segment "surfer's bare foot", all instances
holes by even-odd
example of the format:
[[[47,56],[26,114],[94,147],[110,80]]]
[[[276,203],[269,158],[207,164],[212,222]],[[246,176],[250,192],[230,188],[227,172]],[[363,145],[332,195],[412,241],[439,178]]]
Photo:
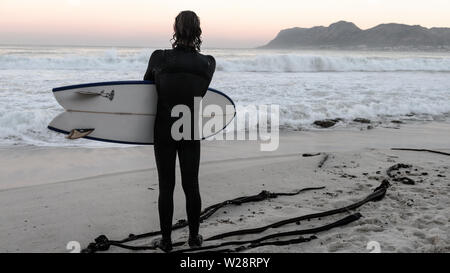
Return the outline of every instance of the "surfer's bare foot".
[[[159,239],[154,240],[151,245],[154,247],[158,248],[165,252],[169,252],[173,249],[172,245],[172,241],[169,239],[161,238],[157,238]]]
[[[203,242],[203,238],[202,235],[198,234],[194,236],[189,236],[189,238],[188,243],[191,248],[201,247]]]

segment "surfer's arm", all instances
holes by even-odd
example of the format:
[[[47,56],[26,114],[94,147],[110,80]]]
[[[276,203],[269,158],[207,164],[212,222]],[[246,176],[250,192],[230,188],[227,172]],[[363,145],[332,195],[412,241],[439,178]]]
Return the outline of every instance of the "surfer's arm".
[[[144,76],[144,80],[147,81],[155,81],[155,70],[160,62],[162,50],[155,50],[152,54],[149,61],[147,70]]]
[[[212,78],[216,68],[216,62],[214,57],[210,55],[207,55],[208,61],[208,69],[207,73],[209,80],[208,86],[212,79]],[[205,90],[205,91],[202,96],[202,97],[206,94],[207,90]]]
[[[210,55],[206,56],[209,58],[209,71],[211,79],[212,79],[212,77],[215,71],[216,67],[216,62],[214,57]]]

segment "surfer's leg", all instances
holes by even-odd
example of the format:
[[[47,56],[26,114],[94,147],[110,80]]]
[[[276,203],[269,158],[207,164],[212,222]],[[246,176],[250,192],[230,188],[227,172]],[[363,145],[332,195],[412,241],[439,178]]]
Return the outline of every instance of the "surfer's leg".
[[[160,221],[160,225],[163,239],[170,240],[172,228],[173,208],[173,196],[175,184],[175,174],[176,152],[176,148],[175,143],[166,142],[159,143],[155,141],[154,149],[159,181],[159,194],[158,205]]]
[[[198,235],[199,230],[201,206],[201,198],[199,190],[198,176],[200,159],[200,141],[197,140],[193,141],[180,141],[178,149],[178,154],[180,165],[182,180],[182,185],[186,198],[186,208],[188,219],[190,235],[194,237]]]

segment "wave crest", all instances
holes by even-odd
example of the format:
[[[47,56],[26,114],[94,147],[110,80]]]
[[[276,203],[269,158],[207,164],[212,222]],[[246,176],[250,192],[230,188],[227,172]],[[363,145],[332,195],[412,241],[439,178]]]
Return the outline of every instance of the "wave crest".
[[[262,53],[258,55],[245,56],[233,55],[217,55],[217,70],[227,72],[379,72],[412,71],[450,72],[450,56],[438,57],[381,57],[359,56],[332,56],[299,54],[295,53],[285,54]],[[59,70],[117,70],[144,69],[153,50],[144,50],[125,53],[115,49],[111,49],[93,53],[71,54],[42,54],[29,52],[28,54],[0,54],[0,69],[15,69],[34,70],[38,69]]]
[[[417,58],[399,58],[377,57],[334,56],[298,55],[292,55],[265,55],[247,58],[218,60],[217,68],[219,71],[234,72],[382,72],[405,71],[411,71],[450,72],[450,58],[433,58],[429,57]]]

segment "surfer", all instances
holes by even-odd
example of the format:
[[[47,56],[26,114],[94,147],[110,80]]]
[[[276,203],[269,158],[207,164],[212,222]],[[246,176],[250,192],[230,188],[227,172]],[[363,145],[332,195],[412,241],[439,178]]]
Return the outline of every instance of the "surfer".
[[[175,167],[177,153],[181,172],[182,185],[186,198],[186,209],[189,228],[189,235],[188,244],[192,247],[198,247],[202,245],[203,239],[199,233],[201,202],[198,179],[200,156],[200,140],[193,137],[194,132],[190,132],[191,138],[187,139],[176,140],[172,137],[171,130],[173,124],[178,118],[172,117],[171,113],[174,106],[185,105],[189,107],[191,115],[191,126],[194,121],[194,97],[203,97],[207,90],[215,70],[215,59],[211,56],[207,56],[199,53],[202,42],[201,36],[202,32],[198,16],[193,11],[181,11],[175,19],[171,50],[157,50],[151,55],[144,80],[155,81],[158,94],[157,111],[154,132],[154,149],[159,181],[159,193],[158,206],[162,238],[155,241],[154,245],[167,252],[173,248],[171,239],[173,210],[173,196],[175,184]]]

